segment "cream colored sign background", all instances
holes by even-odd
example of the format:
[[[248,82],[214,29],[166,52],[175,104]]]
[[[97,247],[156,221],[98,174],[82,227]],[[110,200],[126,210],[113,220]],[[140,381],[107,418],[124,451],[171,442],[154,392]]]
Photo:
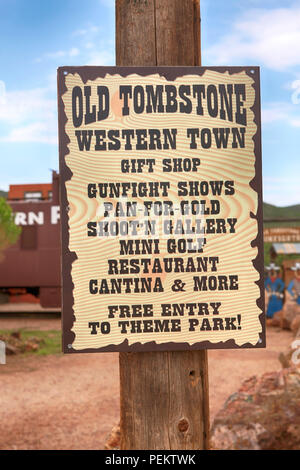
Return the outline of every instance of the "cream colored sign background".
[[[255,97],[252,79],[245,72],[230,74],[207,70],[202,77],[189,75],[177,78],[172,84],[193,84],[246,83],[247,132],[245,136],[246,148],[217,149],[213,142],[211,149],[190,150],[186,132],[187,128],[241,127],[236,123],[209,117],[204,103],[204,117],[193,114],[165,114],[161,113],[136,115],[132,110],[129,116],[122,116],[121,105],[118,95],[120,85],[166,85],[166,79],[156,74],[145,77],[133,74],[124,78],[118,75],[110,75],[84,84],[79,75],[69,73],[66,77],[67,92],[62,96],[67,120],[65,131],[70,140],[65,160],[74,175],[66,184],[68,202],[70,206],[69,221],[70,242],[69,250],[76,253],[78,259],[73,262],[71,274],[74,285],[74,313],[76,320],[73,327],[75,339],[72,347],[76,350],[117,345],[128,339],[129,345],[138,342],[143,344],[152,341],[157,343],[176,342],[193,344],[205,341],[216,343],[233,339],[239,347],[246,343],[257,344],[262,328],[259,319],[261,312],[256,303],[260,293],[258,285],[259,274],[254,267],[252,261],[257,255],[257,248],[250,245],[257,235],[257,221],[250,217],[250,211],[256,215],[259,195],[248,185],[255,175],[254,144],[252,138],[256,132],[252,108]],[[159,257],[219,256],[218,272],[196,273],[170,273],[161,275],[165,292],[158,293],[142,293],[95,295],[89,294],[89,280],[113,277],[151,276],[148,274],[109,276],[107,260],[125,258],[129,256],[120,256],[119,238],[87,237],[87,222],[100,220],[99,207],[103,202],[100,198],[90,199],[87,195],[88,183],[140,181],[170,181],[171,185],[168,198],[159,198],[179,204],[180,199],[177,195],[177,182],[192,180],[234,180],[235,195],[211,197],[220,200],[221,211],[217,218],[237,217],[236,234],[206,234],[207,243],[202,254],[168,254],[166,250],[166,239],[160,241],[160,255],[151,255]],[[109,116],[106,120],[81,126],[80,129],[119,129],[178,128],[177,150],[133,151],[95,151],[92,144],[90,151],[79,151],[72,119],[72,87],[85,85],[95,86],[102,85],[108,86],[111,99]],[[187,303],[192,302],[222,302],[219,318],[241,316],[241,329],[224,331],[201,331],[189,332],[188,315],[181,317],[160,317],[161,303]],[[154,318],[181,318],[181,332],[167,333],[121,334],[118,325],[119,317],[108,320],[108,305],[133,304],[150,304],[154,306]],[[232,291],[216,291],[194,292],[192,276],[211,275],[239,275],[239,289]],[[162,159],[174,157],[200,157],[201,165],[198,172],[162,173]],[[154,173],[121,173],[120,163],[123,158],[155,158]],[[112,333],[92,335],[87,323],[110,321]],[[175,293],[171,290],[174,280],[179,278],[186,283],[186,292]],[[185,197],[183,199],[210,199],[206,198]],[[136,259],[150,255],[135,255]],[[195,316],[201,323],[203,316]],[[136,201],[142,204],[144,200],[132,199]],[[91,105],[97,104],[92,98]]]

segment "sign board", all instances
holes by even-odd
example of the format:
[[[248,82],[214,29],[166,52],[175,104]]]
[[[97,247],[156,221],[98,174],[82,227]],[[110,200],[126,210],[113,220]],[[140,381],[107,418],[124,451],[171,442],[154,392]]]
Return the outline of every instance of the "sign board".
[[[264,314],[262,202],[260,120],[259,68],[253,67],[62,67],[58,71],[62,238],[63,326],[64,352],[151,351],[221,348],[265,347]]]
[[[264,242],[295,242],[300,241],[300,227],[294,226],[296,227],[276,227],[264,228]]]

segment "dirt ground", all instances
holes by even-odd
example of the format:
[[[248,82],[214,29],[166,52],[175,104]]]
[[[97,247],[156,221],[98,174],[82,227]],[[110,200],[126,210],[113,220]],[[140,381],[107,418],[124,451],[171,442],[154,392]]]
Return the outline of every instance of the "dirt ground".
[[[119,385],[118,354],[114,353],[97,354],[60,355],[41,357],[32,357],[8,356],[6,365],[0,365],[0,449],[103,449],[106,437],[112,427],[119,419]],[[211,421],[228,396],[237,390],[242,380],[254,375],[260,375],[266,372],[279,369],[278,353],[286,350],[293,340],[292,332],[267,327],[267,348],[254,350],[214,350],[209,352],[210,410]],[[10,319],[0,318],[0,329],[25,327],[32,329],[60,329],[60,322],[59,318],[31,319],[26,318]]]

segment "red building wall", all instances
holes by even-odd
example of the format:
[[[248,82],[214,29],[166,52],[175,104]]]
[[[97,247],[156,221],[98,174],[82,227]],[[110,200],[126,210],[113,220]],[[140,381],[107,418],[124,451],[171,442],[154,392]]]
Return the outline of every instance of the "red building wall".
[[[47,183],[49,184],[30,184],[10,185],[9,187],[8,200],[21,200],[25,199],[25,194],[31,192],[39,192],[39,190],[42,194],[42,199],[49,199],[49,192],[52,192],[52,183]]]
[[[39,294],[41,305],[45,307],[60,307],[61,278],[60,273],[60,228],[58,182],[58,176],[54,171],[52,184],[42,185],[17,185],[11,186],[8,201],[12,208],[15,215],[15,222],[22,227],[22,233],[16,244],[8,248],[4,254],[4,258],[0,264],[0,288],[13,288],[20,287],[27,288],[29,292],[35,289]],[[24,191],[36,191],[43,187],[43,193],[48,195],[48,191],[53,191],[53,198],[44,200],[30,202],[23,199],[14,200],[16,195],[23,197]]]

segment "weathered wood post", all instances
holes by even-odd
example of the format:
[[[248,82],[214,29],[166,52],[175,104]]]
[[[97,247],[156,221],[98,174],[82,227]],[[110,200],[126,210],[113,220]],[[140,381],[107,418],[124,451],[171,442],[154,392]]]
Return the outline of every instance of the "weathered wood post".
[[[208,449],[209,417],[207,351],[183,351],[181,352],[160,352],[120,353],[121,449],[151,449]],[[188,66],[201,65],[200,42],[200,9],[199,0],[116,0],[116,65],[121,66]]]

